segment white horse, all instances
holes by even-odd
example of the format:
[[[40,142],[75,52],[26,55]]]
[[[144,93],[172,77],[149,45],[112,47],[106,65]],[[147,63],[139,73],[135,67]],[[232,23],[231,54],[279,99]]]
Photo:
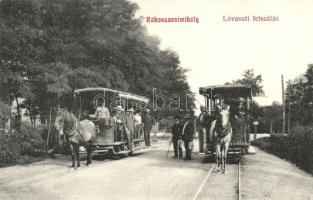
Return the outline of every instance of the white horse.
[[[227,155],[228,148],[231,141],[232,133],[232,128],[230,122],[229,115],[230,117],[230,106],[227,106],[227,107],[223,109],[219,106],[217,106],[217,119],[215,120],[211,123],[210,134],[210,139],[211,141],[215,141],[216,149],[216,158],[217,170],[224,174],[225,172],[226,163]]]

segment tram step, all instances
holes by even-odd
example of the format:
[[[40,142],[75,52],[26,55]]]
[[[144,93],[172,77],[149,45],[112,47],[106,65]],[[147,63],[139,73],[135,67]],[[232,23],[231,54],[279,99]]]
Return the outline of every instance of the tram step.
[[[215,154],[217,153],[213,152],[212,154],[212,151],[208,151],[206,152],[199,152],[199,155],[201,156]],[[227,153],[228,155],[233,154],[241,154],[241,151],[235,151],[229,150]]]
[[[143,142],[145,140],[141,139],[135,139],[132,141],[137,142]]]
[[[132,151],[125,150],[123,151],[116,152],[117,155],[121,155],[130,153]]]
[[[109,151],[107,149],[99,150],[101,149],[93,151],[93,153],[107,153]]]

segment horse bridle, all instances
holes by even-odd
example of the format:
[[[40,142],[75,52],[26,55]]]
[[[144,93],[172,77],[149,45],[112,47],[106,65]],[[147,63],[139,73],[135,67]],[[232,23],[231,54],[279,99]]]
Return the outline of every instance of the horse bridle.
[[[65,130],[64,127],[65,111],[63,114],[62,112],[62,119],[60,123],[59,124],[60,128],[63,128],[63,130],[65,134],[65,135],[70,136],[74,135],[77,130],[78,126],[77,120],[75,119],[74,119],[75,121],[73,127],[69,130]]]
[[[218,135],[218,136],[223,137],[227,135],[231,128],[230,120],[229,122],[228,120],[226,127],[224,128],[222,127],[221,118],[220,120],[220,116],[218,113],[217,122],[217,126],[216,131]]]

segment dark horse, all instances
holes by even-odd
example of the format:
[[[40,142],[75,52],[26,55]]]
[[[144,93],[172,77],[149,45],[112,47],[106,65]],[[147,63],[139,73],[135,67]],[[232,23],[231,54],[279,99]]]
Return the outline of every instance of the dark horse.
[[[92,162],[91,156],[92,152],[92,147],[95,140],[96,132],[94,123],[88,120],[78,121],[76,117],[71,113],[63,109],[58,109],[56,116],[54,126],[58,132],[59,136],[64,134],[70,146],[72,158],[72,167],[75,169],[80,166],[79,150],[79,146],[81,145],[85,146],[87,153],[87,166],[91,164]]]

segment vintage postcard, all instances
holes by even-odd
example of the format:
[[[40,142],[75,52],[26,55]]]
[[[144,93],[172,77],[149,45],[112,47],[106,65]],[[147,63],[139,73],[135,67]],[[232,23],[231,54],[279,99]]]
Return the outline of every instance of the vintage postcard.
[[[306,0],[265,0],[259,1],[235,0],[30,0],[0,0],[0,199],[5,200],[54,200],[85,199],[96,200],[205,200],[313,200],[313,25],[312,1]]]

